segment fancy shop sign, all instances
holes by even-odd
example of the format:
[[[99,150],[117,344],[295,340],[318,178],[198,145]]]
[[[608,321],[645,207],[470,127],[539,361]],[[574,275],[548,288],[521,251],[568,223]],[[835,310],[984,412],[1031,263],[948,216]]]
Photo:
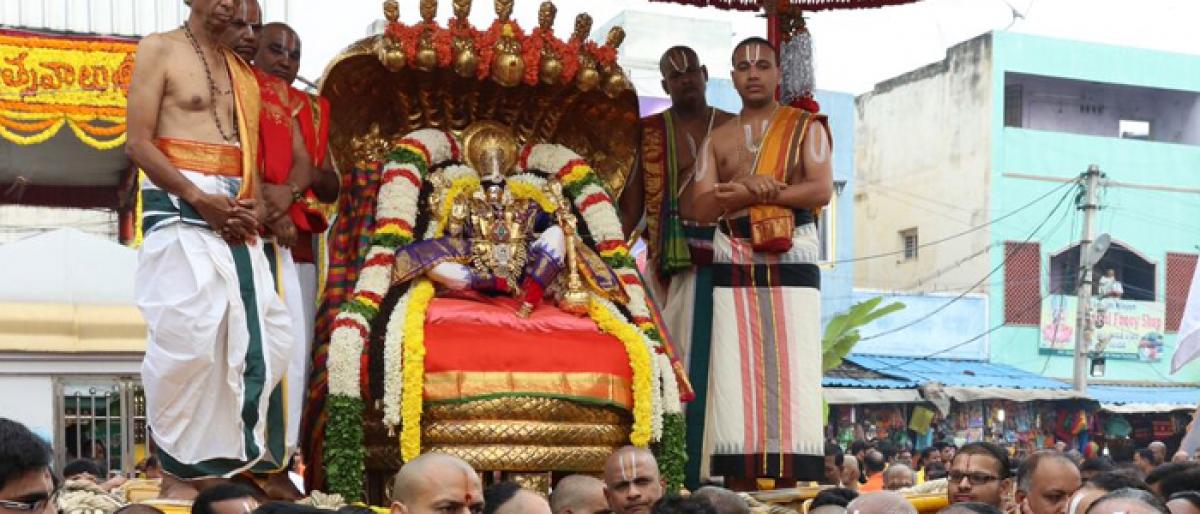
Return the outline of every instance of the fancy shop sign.
[[[19,31],[0,31],[0,99],[7,108],[18,108],[22,105],[64,105],[86,107],[124,107],[132,73],[136,43],[132,41],[53,36]]]
[[[1107,299],[1093,300],[1093,329],[1086,335],[1088,351],[1098,351],[1111,358],[1135,359],[1147,362],[1156,362],[1163,359],[1163,336],[1165,324],[1165,306],[1160,302]],[[1042,304],[1039,349],[1044,353],[1072,355],[1078,328],[1076,324],[1077,298],[1072,296],[1052,296]]]

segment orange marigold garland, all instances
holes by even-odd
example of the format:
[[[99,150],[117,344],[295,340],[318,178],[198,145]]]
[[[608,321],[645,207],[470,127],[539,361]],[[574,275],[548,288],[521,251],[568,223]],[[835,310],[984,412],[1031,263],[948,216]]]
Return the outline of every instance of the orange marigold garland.
[[[524,49],[526,35],[515,20],[501,21],[496,19],[486,32],[480,33],[476,39],[476,49],[480,57],[477,73],[478,78],[483,79],[490,76],[490,70],[495,54],[495,45],[502,36],[510,35],[518,41]]]

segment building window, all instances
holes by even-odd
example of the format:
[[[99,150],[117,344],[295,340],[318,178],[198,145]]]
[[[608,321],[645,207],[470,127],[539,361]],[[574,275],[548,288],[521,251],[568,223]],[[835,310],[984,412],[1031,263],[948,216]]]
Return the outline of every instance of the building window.
[[[1005,126],[1010,127],[1023,127],[1023,111],[1024,107],[1023,100],[1023,86],[1020,84],[1010,84],[1005,86],[1004,93],[1004,114]]]
[[[1167,253],[1166,260],[1165,295],[1166,311],[1166,331],[1177,332],[1181,323],[1197,262],[1197,255],[1185,253]]]
[[[1119,297],[1126,300],[1149,301],[1156,301],[1156,264],[1150,261],[1124,244],[1114,241],[1109,249],[1092,270],[1093,278],[1093,296],[1100,295],[1102,278],[1110,276],[1111,280],[1121,283]],[[1074,245],[1052,256],[1050,264],[1051,268],[1050,293],[1055,294],[1075,295],[1077,291],[1077,276],[1079,268],[1080,257],[1078,245]]]
[[[906,230],[900,231],[900,235],[903,251],[903,260],[914,260],[918,258],[919,250],[918,228],[911,228]]]
[[[1040,323],[1041,309],[1041,274],[1040,263],[1041,255],[1039,243],[1021,242],[1005,242],[1004,278],[1004,319],[1006,324],[1036,326]]]
[[[1151,124],[1149,121],[1139,120],[1127,120],[1123,119],[1119,121],[1119,137],[1125,139],[1150,140]]]

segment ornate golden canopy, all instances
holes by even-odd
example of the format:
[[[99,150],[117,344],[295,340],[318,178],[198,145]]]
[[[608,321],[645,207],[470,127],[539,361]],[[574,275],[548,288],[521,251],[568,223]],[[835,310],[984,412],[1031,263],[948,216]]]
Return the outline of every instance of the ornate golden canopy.
[[[476,121],[494,121],[512,129],[520,143],[560,143],[585,157],[614,193],[619,192],[634,162],[639,141],[637,96],[615,57],[625,33],[616,26],[603,45],[587,41],[592,18],[582,13],[576,19],[574,34],[565,41],[554,36],[552,26],[557,9],[548,1],[539,10],[539,26],[527,34],[510,17],[513,0],[495,0],[496,20],[487,30],[478,30],[465,21],[470,9],[470,0],[454,0],[455,17],[444,27],[433,21],[437,0],[421,0],[422,22],[409,26],[399,22],[399,3],[390,0],[383,5],[388,24],[386,33],[366,38],[351,45],[330,63],[321,82],[321,92],[331,103],[330,146],[341,168],[378,156],[390,141],[420,128],[447,129],[459,134]]]

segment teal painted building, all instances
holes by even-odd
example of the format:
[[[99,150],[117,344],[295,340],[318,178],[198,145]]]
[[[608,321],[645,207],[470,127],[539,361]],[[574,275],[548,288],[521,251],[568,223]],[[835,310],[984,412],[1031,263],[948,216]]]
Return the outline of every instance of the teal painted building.
[[[1084,217],[1075,205],[1080,188],[1073,182],[1093,163],[1106,175],[1095,232],[1111,235],[1113,246],[1094,269],[1097,277],[1111,269],[1122,289],[1120,297],[1096,302],[1106,326],[1093,341],[1104,358],[1103,375],[1090,378],[1089,383],[1196,384],[1200,379],[1200,362],[1169,373],[1178,327],[1200,246],[1200,57],[999,32],[982,35],[948,49],[946,59],[881,83],[857,99],[856,256],[888,255],[856,263],[855,288],[923,300],[897,316],[917,321],[913,333],[898,332],[870,343],[870,352],[909,355],[914,344],[931,354],[955,354],[972,347],[974,355],[1044,376],[1070,380],[1078,241]],[[938,316],[964,316],[966,323],[949,323]],[[904,343],[911,334],[920,334],[922,340]],[[952,329],[972,325],[971,334]],[[952,301],[954,308],[936,309]]]

